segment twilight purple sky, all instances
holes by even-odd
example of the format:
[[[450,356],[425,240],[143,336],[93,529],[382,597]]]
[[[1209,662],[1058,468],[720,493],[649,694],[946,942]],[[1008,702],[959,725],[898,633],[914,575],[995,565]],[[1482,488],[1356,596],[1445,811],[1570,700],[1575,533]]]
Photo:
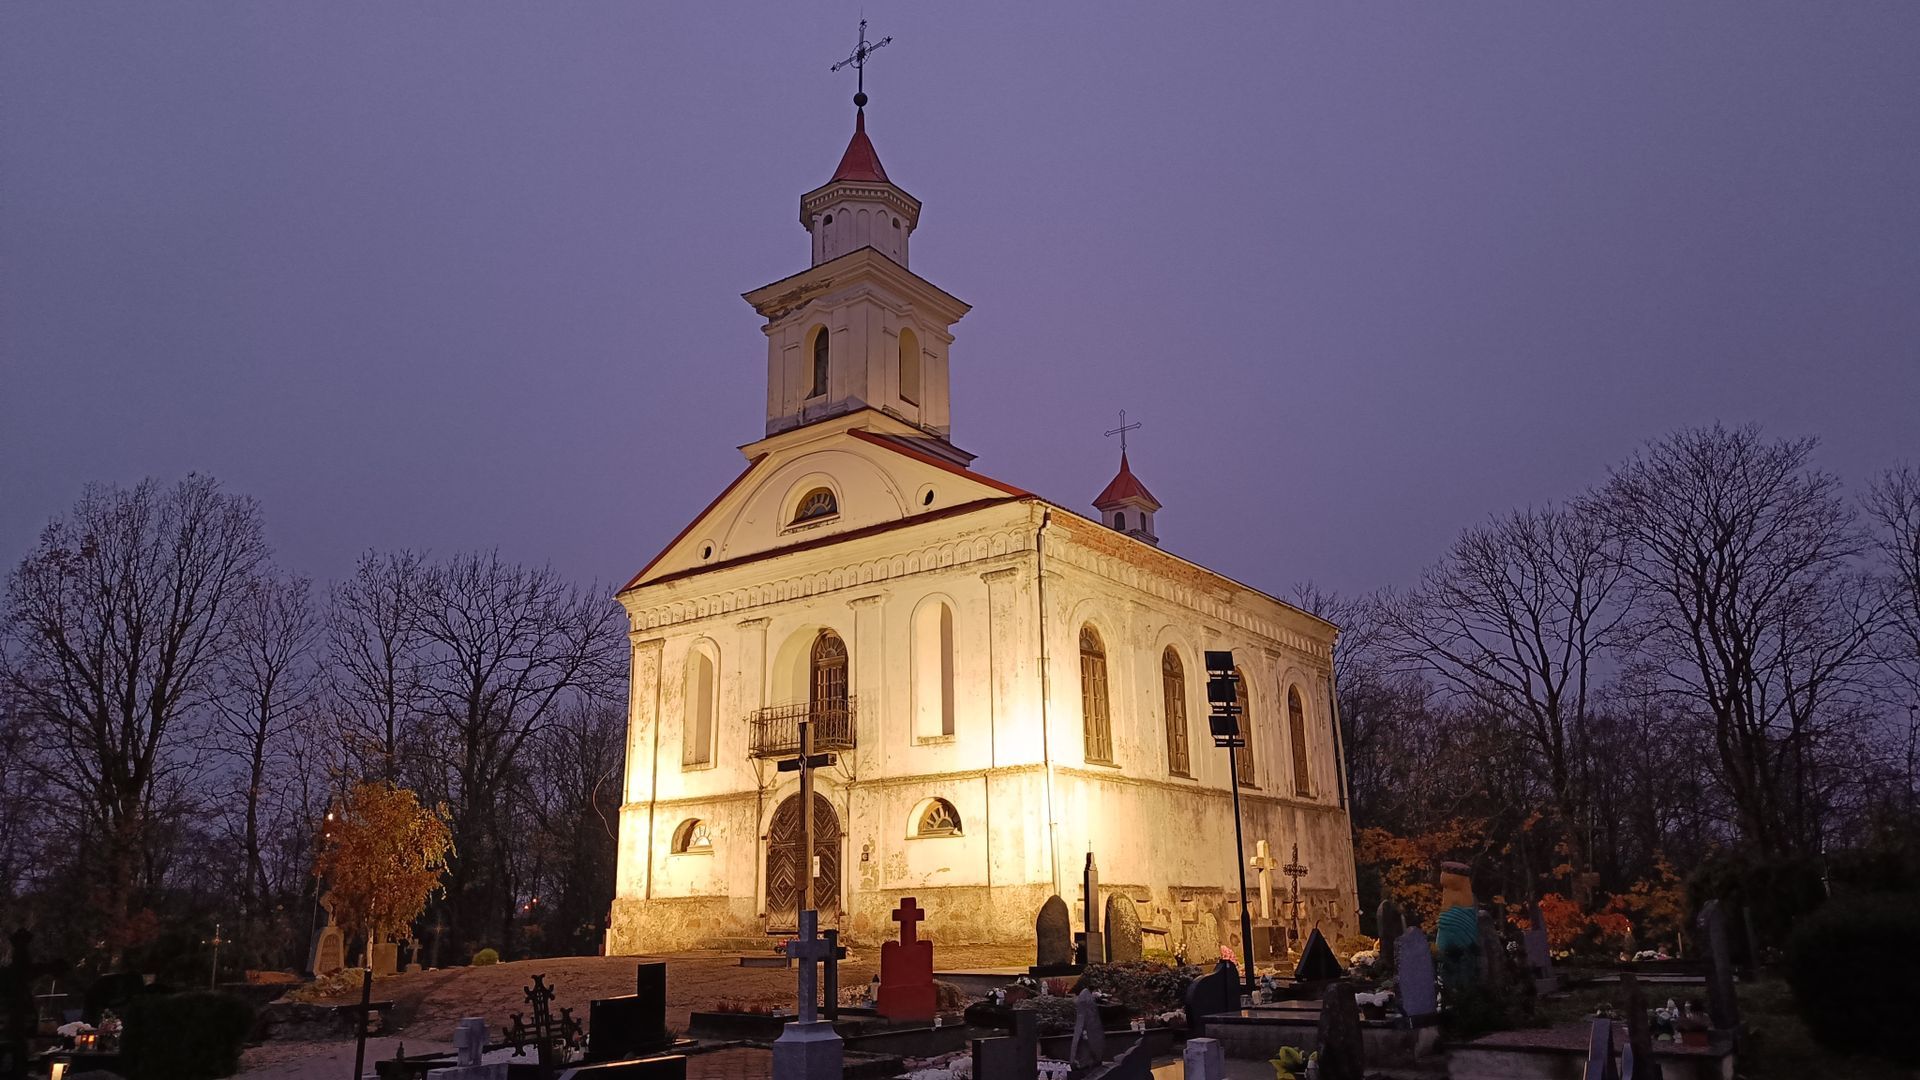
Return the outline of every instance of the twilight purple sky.
[[[871,60],[869,130],[892,178],[925,202],[913,269],[975,306],[953,344],[954,436],[982,470],[1081,510],[1113,474],[1117,409],[1147,424],[1132,443],[1136,471],[1167,505],[1157,524],[1166,547],[1273,592],[1306,578],[1348,591],[1406,581],[1462,528],[1497,510],[1572,494],[1648,438],[1714,418],[1824,438],[1819,461],[1856,486],[1879,467],[1920,457],[1920,3],[1507,3],[869,5],[872,34],[896,39]],[[764,340],[741,292],[806,268],[797,196],[827,179],[851,131],[853,78],[826,70],[852,47],[859,5],[363,3],[79,4],[47,0],[0,7],[0,565],[10,566],[87,482],[206,472],[261,500],[282,563],[325,580],[367,547],[487,548],[615,585],[639,567],[735,474],[763,422]]]

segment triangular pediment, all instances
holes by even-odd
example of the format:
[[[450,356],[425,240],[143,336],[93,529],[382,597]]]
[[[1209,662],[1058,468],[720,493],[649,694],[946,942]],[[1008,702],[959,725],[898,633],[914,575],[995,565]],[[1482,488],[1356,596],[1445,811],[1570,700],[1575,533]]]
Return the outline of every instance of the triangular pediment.
[[[839,537],[862,535],[970,504],[1024,496],[1028,493],[972,471],[917,445],[921,434],[907,425],[878,423],[872,415],[825,423],[753,444],[748,468],[621,591],[769,555],[787,548],[815,547]]]

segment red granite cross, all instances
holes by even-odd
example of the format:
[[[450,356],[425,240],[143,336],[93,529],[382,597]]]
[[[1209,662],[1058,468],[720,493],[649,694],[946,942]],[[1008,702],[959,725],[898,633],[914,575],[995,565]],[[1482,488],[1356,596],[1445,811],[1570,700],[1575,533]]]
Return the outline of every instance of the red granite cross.
[[[917,907],[916,898],[908,897],[902,899],[901,906],[892,913],[892,919],[901,924],[900,939],[902,944],[913,944],[917,942],[917,923],[925,918],[926,913]]]

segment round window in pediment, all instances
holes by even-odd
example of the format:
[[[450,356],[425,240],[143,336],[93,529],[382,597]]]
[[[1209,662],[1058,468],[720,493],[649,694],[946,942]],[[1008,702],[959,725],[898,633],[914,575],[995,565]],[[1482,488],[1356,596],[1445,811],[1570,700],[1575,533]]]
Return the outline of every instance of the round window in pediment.
[[[799,502],[791,524],[797,524],[832,517],[838,513],[837,499],[831,490],[823,487],[810,490]]]

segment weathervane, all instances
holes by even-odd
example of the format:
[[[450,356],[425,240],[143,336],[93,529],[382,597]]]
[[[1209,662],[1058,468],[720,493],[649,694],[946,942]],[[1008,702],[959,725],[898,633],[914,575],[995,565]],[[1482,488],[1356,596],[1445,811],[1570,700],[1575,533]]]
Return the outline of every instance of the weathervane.
[[[850,65],[855,68],[857,75],[857,92],[854,98],[854,102],[857,108],[864,107],[868,99],[864,92],[864,66],[868,56],[874,51],[891,42],[891,35],[876,42],[868,42],[866,36],[867,22],[863,17],[859,24],[859,39],[855,50],[846,58],[833,65],[831,71],[836,72]]]
[[[1122,409],[1119,413],[1120,419],[1120,426],[1114,429],[1109,430],[1104,433],[1107,438],[1117,434],[1120,436],[1123,456],[1127,453],[1127,432],[1139,429],[1143,426],[1140,422],[1128,423],[1126,410]]]

